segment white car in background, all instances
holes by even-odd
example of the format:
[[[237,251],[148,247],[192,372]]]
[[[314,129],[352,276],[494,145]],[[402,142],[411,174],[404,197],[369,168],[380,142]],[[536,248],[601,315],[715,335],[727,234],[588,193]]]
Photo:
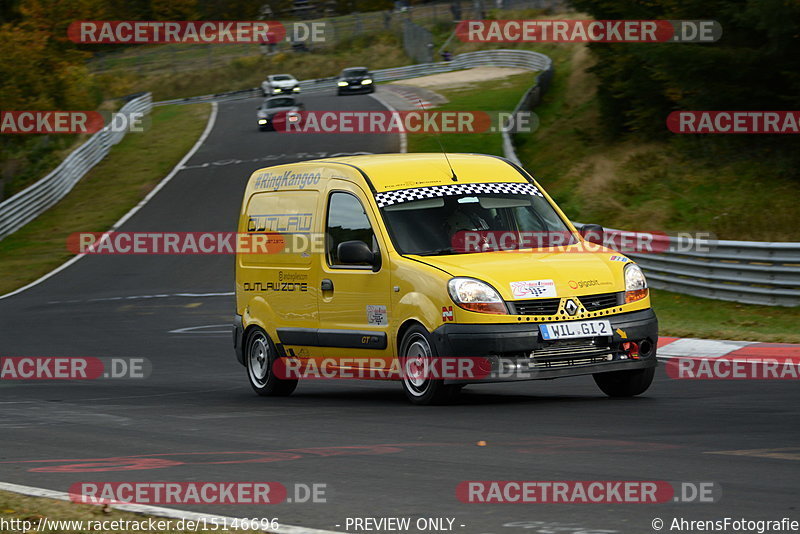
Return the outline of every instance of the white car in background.
[[[292,75],[286,74],[277,74],[275,75],[268,75],[266,80],[261,85],[263,96],[267,97],[279,95],[294,94],[298,94],[300,91],[299,82]]]

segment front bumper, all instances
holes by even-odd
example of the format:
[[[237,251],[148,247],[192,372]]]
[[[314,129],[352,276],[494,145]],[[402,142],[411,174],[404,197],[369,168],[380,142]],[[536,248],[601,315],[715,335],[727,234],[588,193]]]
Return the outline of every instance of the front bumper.
[[[344,93],[345,92],[352,93],[367,92],[371,92],[375,84],[367,84],[365,85],[357,85],[337,86],[340,93]]]
[[[467,357],[479,357],[490,369],[478,379],[448,382],[456,383],[508,381],[557,378],[623,370],[643,369],[657,366],[656,349],[658,338],[658,328],[657,319],[652,309],[638,311],[603,317],[610,320],[613,336],[549,341],[544,340],[539,332],[539,323],[495,324],[445,324],[433,331],[433,340],[439,355],[452,358]],[[632,351],[629,343],[636,343],[640,350]]]

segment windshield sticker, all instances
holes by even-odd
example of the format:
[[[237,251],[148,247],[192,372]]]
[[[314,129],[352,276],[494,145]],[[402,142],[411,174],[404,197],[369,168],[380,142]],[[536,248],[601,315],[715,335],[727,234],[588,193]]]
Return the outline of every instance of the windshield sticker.
[[[510,283],[512,294],[514,298],[526,298],[557,297],[556,288],[553,279],[538,280],[520,281]]]
[[[382,208],[396,204],[416,200],[448,196],[458,196],[476,194],[526,194],[544,197],[535,185],[528,183],[504,183],[474,183],[454,184],[406,189],[376,193],[375,197],[379,208]]]

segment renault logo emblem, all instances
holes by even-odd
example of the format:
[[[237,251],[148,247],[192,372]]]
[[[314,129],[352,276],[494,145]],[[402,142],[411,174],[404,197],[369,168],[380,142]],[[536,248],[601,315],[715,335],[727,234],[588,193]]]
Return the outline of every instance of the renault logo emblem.
[[[565,304],[564,307],[565,311],[571,316],[574,316],[577,312],[579,307],[578,306],[576,302],[572,299],[568,299]]]

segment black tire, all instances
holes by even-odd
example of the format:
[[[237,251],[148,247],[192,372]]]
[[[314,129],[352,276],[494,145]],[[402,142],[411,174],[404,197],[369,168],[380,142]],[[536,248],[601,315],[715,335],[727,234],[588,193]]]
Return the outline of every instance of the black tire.
[[[655,372],[655,367],[645,369],[618,371],[594,374],[593,376],[596,383],[603,392],[610,397],[631,397],[644,393],[650,386],[653,380]]]
[[[445,385],[443,380],[426,377],[421,379],[411,376],[406,364],[411,360],[427,359],[428,363],[439,356],[428,332],[422,326],[414,325],[407,330],[402,339],[399,353],[403,374],[401,381],[404,392],[411,403],[418,405],[428,405],[447,404],[455,401],[463,385]]]
[[[274,344],[267,334],[260,328],[256,327],[249,331],[244,347],[245,365],[249,383],[255,392],[261,396],[288,396],[297,388],[298,380],[283,380],[276,377],[272,371],[274,362],[277,357],[277,350]]]

